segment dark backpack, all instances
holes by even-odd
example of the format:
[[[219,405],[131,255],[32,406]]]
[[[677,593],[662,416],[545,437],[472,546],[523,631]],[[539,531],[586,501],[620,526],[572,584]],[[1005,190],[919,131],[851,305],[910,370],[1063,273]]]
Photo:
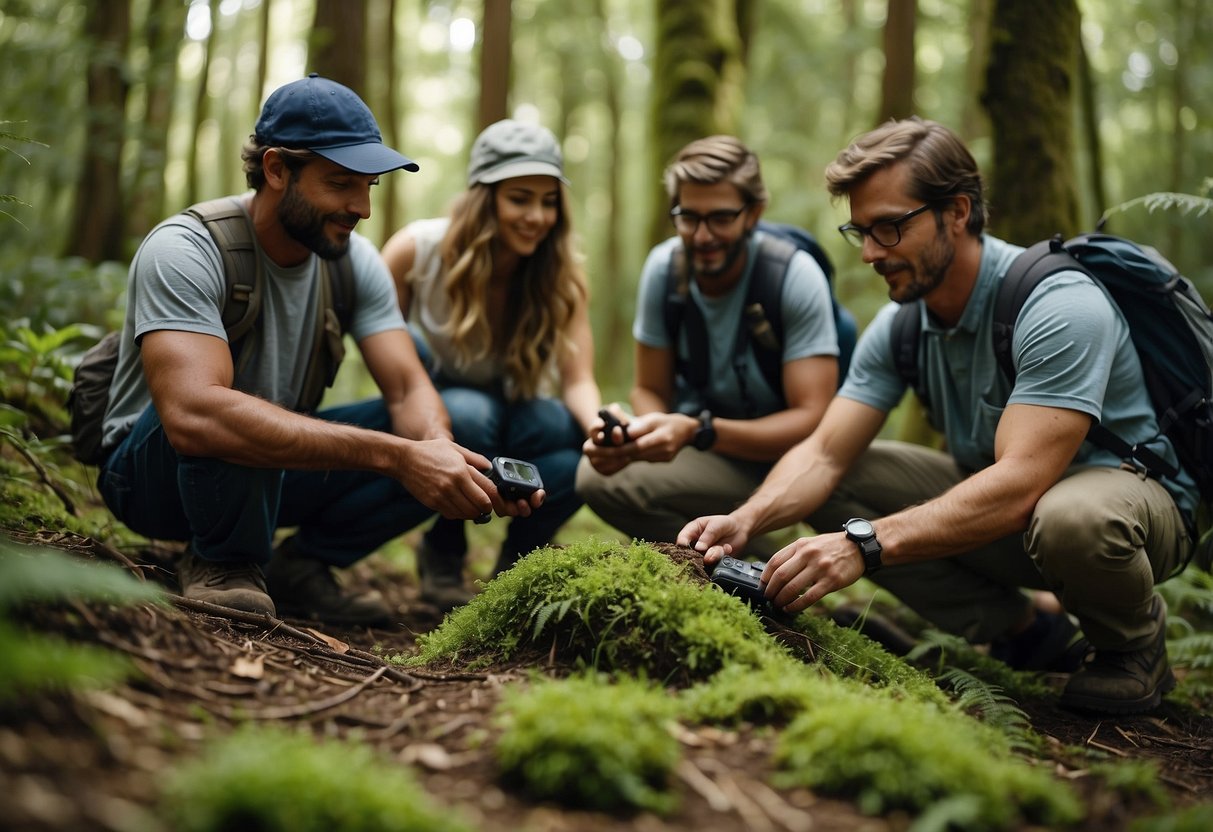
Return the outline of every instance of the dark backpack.
[[[222,317],[235,365],[239,367],[244,338],[259,321],[265,281],[250,222],[236,197],[224,197],[194,205],[184,210],[201,221],[213,237],[222,257],[227,290]],[[335,261],[320,260],[327,279],[322,281],[316,333],[300,397],[299,409],[306,413],[314,410],[331,384],[344,354],[342,336],[351,323],[355,290],[352,266],[348,254]],[[84,354],[75,371],[68,402],[73,455],[84,464],[102,464],[110,449],[101,447],[103,422],[109,401],[109,391],[119,356],[120,332],[110,332]]]
[[[834,298],[833,286],[834,269],[826,253],[808,231],[792,225],[760,221],[757,228],[765,233],[759,245],[744,305],[744,325],[739,327],[734,348],[734,368],[745,396],[743,367],[746,347],[752,345],[755,358],[770,389],[783,399],[782,375],[784,332],[781,303],[785,275],[793,255],[799,250],[809,252],[827,277],[839,346],[839,385],[845,377],[857,338],[857,326],[854,316]],[[707,389],[710,376],[708,338],[702,312],[690,298],[688,270],[683,246],[675,245],[667,268],[664,310],[665,326],[676,357],[679,333],[686,326],[689,359],[676,358],[676,372],[684,384],[702,394]]]
[[[1213,498],[1213,314],[1188,279],[1179,274],[1176,268],[1155,250],[1109,234],[1088,233],[1063,242],[1060,235],[1029,247],[1013,261],[997,292],[993,327],[993,346],[999,368],[1012,383],[1016,375],[1011,352],[1014,325],[1027,298],[1043,279],[1062,270],[1075,270],[1088,274],[1105,287],[1125,317],[1143,369],[1143,375],[1161,430],[1174,446],[1183,469],[1195,478],[1204,502]],[[931,406],[920,378],[918,355],[921,301],[900,307],[894,319],[891,339],[894,360],[899,372],[927,407]],[[1094,444],[1144,467],[1152,476],[1175,477],[1176,469],[1146,447],[1130,444],[1096,421],[1086,437]]]

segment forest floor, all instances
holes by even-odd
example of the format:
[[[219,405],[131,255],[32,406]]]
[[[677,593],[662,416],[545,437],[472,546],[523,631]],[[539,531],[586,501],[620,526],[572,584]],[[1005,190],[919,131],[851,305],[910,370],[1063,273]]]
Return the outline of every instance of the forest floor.
[[[673,788],[679,804],[673,814],[616,816],[527,801],[499,784],[492,751],[498,729],[492,713],[507,686],[525,682],[535,671],[558,675],[565,671],[545,655],[523,656],[511,664],[465,672],[431,672],[385,663],[382,656],[414,652],[418,635],[440,624],[438,611],[419,600],[411,573],[377,556],[347,572],[352,583],[377,587],[400,612],[399,624],[391,629],[341,629],[318,623],[231,616],[172,596],[173,604],[120,607],[75,602],[31,607],[25,616],[30,627],[126,653],[140,672],[123,684],[89,692],[39,695],[0,707],[0,830],[73,830],[167,829],[156,813],[157,779],[196,753],[198,741],[242,722],[303,724],[320,736],[355,738],[387,758],[409,764],[436,805],[449,807],[477,830],[600,830],[900,830],[915,820],[907,816],[865,817],[853,803],[769,786],[774,732],[749,728],[688,730],[680,737],[684,753]],[[1213,801],[1213,717],[1169,700],[1153,715],[1104,720],[1068,713],[1049,697],[1019,703],[1049,747],[1088,747],[1115,759],[1153,760],[1174,809]],[[83,558],[125,561],[126,568],[176,594],[171,552],[151,547],[126,556],[89,538],[46,532],[14,537],[68,550]],[[1085,772],[1057,766],[1057,775],[1071,779],[1088,810],[1082,830],[1119,830],[1160,810],[1152,802],[1100,788]]]

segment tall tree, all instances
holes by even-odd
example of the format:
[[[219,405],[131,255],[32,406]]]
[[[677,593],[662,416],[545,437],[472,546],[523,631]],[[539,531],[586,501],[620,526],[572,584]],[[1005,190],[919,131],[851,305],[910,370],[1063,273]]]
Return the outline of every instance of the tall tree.
[[[888,0],[886,21],[883,32],[883,47],[885,63],[882,85],[882,96],[878,123],[891,119],[906,118],[914,113],[915,63],[915,36],[917,12],[917,0]]]
[[[401,148],[400,126],[401,118],[400,105],[401,97],[395,93],[404,86],[401,82],[403,74],[398,62],[397,0],[385,0],[380,10],[383,14],[382,25],[378,27],[382,37],[379,46],[384,59],[376,65],[381,67],[387,82],[384,86],[386,92],[377,100],[381,102],[376,110],[378,121],[386,143],[391,147],[400,148],[408,156],[408,148]],[[385,235],[390,235],[399,226],[402,207],[399,203],[400,176],[389,176],[382,180],[384,192],[382,198]]]
[[[316,0],[313,28],[309,40],[309,69],[344,85],[365,97],[366,78],[367,8],[364,2],[349,3],[344,0]]]
[[[966,143],[989,135],[989,123],[987,114],[981,105],[981,98],[985,85],[985,78],[989,63],[989,39],[993,0],[969,0],[968,21],[969,49],[965,65],[963,103],[958,131]]]
[[[192,135],[196,137],[209,115],[209,84],[212,53],[216,48],[217,32],[214,10],[208,0],[203,0],[196,7],[204,7],[211,20],[208,36],[201,44],[203,56],[195,92]],[[185,205],[192,204],[199,201],[200,186],[199,182],[200,170],[199,160],[200,142],[196,139],[188,143],[187,180]]]
[[[740,60],[741,46],[732,0],[711,0],[691,4],[683,0],[657,0],[657,32],[653,64],[652,127],[651,145],[655,170],[660,171],[680,148],[692,140],[711,134],[736,132],[745,68]],[[654,243],[669,233],[664,196],[658,191],[653,195],[657,205],[650,237]]]
[[[477,116],[477,132],[508,115],[508,99],[512,66],[511,52],[512,38],[511,30],[512,22],[511,0],[484,0],[480,61],[480,95]]]
[[[87,3],[84,35],[92,44],[87,66],[86,139],[65,253],[82,257],[93,262],[122,259],[124,255],[124,211],[122,202],[121,163],[125,131],[125,111],[128,92],[126,58],[130,37],[130,8],[128,0],[116,0],[110,3]]]
[[[991,54],[984,105],[990,114],[994,141],[994,163],[990,192],[998,233],[1012,242],[1026,244],[1059,232],[1068,235],[1077,231],[1079,223],[1074,162],[1073,122],[1080,21],[1076,0],[996,0],[992,19]]]
[[[165,210],[165,167],[168,160],[168,136],[177,81],[177,60],[183,36],[188,7],[179,0],[153,0],[148,9],[143,29],[147,60],[144,76],[144,110],[138,122],[137,149],[135,156],[125,231],[131,239],[141,238],[162,218]]]

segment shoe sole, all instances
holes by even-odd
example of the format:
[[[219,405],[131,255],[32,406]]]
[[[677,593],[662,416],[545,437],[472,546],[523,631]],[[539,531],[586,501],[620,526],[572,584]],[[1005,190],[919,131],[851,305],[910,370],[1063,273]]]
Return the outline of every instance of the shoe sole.
[[[1152,693],[1136,700],[1120,700],[1080,695],[1069,695],[1063,692],[1059,703],[1064,707],[1078,710],[1117,715],[1125,715],[1143,713],[1153,710],[1159,706],[1164,695],[1172,691],[1176,685],[1176,680],[1169,667],[1166,673]]]

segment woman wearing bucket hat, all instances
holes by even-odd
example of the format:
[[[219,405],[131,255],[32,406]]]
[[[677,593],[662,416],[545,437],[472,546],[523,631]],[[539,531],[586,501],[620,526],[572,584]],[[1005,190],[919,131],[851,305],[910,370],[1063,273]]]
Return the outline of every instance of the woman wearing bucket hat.
[[[415,221],[396,233],[381,251],[396,283],[401,306],[449,412],[456,441],[487,456],[509,456],[536,464],[547,494],[543,507],[530,516],[512,519],[494,573],[508,569],[519,557],[549,542],[557,530],[582,504],[572,487],[582,446],[602,401],[593,376],[593,345],[588,313],[588,288],[574,248],[561,151],[556,136],[541,126],[508,119],[490,125],[475,139],[470,156],[467,189],[456,200],[448,217]],[[438,518],[417,548],[422,597],[445,610],[465,602],[471,597],[463,586],[462,569],[467,547],[463,521]]]

